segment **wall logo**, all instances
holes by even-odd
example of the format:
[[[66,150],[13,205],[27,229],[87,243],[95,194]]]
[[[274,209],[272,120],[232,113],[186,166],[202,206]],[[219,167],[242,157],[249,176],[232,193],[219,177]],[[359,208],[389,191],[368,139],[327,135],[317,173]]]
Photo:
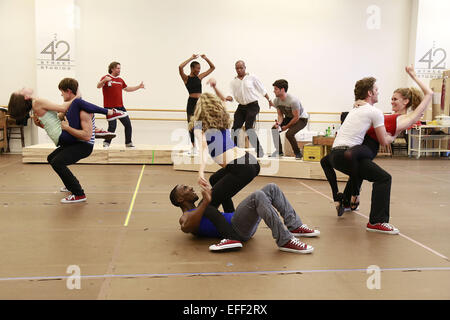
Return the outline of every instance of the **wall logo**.
[[[432,47],[424,53],[422,51],[422,54],[417,62],[417,76],[420,78],[441,78],[443,72],[446,68],[446,61],[447,57],[446,50],[441,47],[436,48],[435,40]]]
[[[71,59],[71,47],[69,42],[64,40],[58,40],[57,34],[55,33],[52,40],[48,43],[43,46],[40,52],[38,59],[38,68],[42,70],[72,70],[75,66],[75,61]]]

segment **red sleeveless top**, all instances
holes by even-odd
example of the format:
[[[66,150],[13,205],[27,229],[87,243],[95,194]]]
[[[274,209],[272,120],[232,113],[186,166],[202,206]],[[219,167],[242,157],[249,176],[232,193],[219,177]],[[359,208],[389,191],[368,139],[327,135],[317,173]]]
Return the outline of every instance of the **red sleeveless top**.
[[[391,135],[395,135],[397,127],[396,125],[397,117],[401,115],[399,114],[393,114],[389,115],[384,115],[384,124],[387,132],[391,134]],[[375,131],[373,127],[371,127],[367,132],[368,135],[375,140],[378,141]],[[414,124],[421,125],[420,121],[419,121]]]

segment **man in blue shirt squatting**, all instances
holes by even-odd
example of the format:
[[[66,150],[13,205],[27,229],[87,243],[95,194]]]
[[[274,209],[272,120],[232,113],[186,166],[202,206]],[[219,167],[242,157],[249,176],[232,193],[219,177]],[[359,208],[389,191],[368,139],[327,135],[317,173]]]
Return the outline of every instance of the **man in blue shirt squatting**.
[[[279,249],[283,251],[306,254],[314,251],[313,247],[300,241],[295,237],[314,237],[320,234],[319,230],[310,229],[307,225],[303,224],[301,220],[278,186],[271,182],[261,189],[254,192],[242,201],[233,213],[223,213],[210,204],[211,200],[211,185],[201,185],[203,198],[196,207],[196,203],[199,198],[192,187],[185,185],[176,185],[170,193],[170,200],[173,205],[179,207],[182,212],[179,222],[182,231],[203,237],[222,238],[222,242],[210,246],[209,250],[214,251],[241,248],[243,242],[248,241],[255,233],[262,218],[270,229]],[[284,222],[279,218],[278,211],[283,218]]]

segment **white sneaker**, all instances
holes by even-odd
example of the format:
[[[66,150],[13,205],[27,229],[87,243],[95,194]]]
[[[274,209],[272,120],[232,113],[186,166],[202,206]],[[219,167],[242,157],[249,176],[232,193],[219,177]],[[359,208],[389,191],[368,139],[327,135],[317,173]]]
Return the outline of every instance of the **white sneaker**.
[[[69,191],[65,186],[60,188],[60,192],[69,192]]]
[[[136,148],[132,143],[128,143],[127,145],[126,143],[126,148],[129,149],[135,149]]]
[[[110,147],[110,143],[107,142],[103,142],[103,148],[109,148]]]

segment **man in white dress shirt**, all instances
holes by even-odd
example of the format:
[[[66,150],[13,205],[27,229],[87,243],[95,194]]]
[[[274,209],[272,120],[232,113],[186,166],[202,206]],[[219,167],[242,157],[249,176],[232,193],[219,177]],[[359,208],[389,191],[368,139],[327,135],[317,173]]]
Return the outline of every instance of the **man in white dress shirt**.
[[[256,149],[258,157],[263,157],[264,153],[263,149],[260,144],[259,140],[253,127],[256,117],[260,110],[260,108],[258,104],[259,94],[265,97],[269,101],[269,106],[273,106],[272,102],[261,82],[254,76],[246,72],[245,62],[241,60],[236,62],[235,67],[237,75],[231,83],[232,94],[239,105],[234,115],[233,130],[234,141],[237,146],[237,138],[244,123],[250,142]],[[233,101],[233,97],[229,96],[225,98],[228,101]]]

